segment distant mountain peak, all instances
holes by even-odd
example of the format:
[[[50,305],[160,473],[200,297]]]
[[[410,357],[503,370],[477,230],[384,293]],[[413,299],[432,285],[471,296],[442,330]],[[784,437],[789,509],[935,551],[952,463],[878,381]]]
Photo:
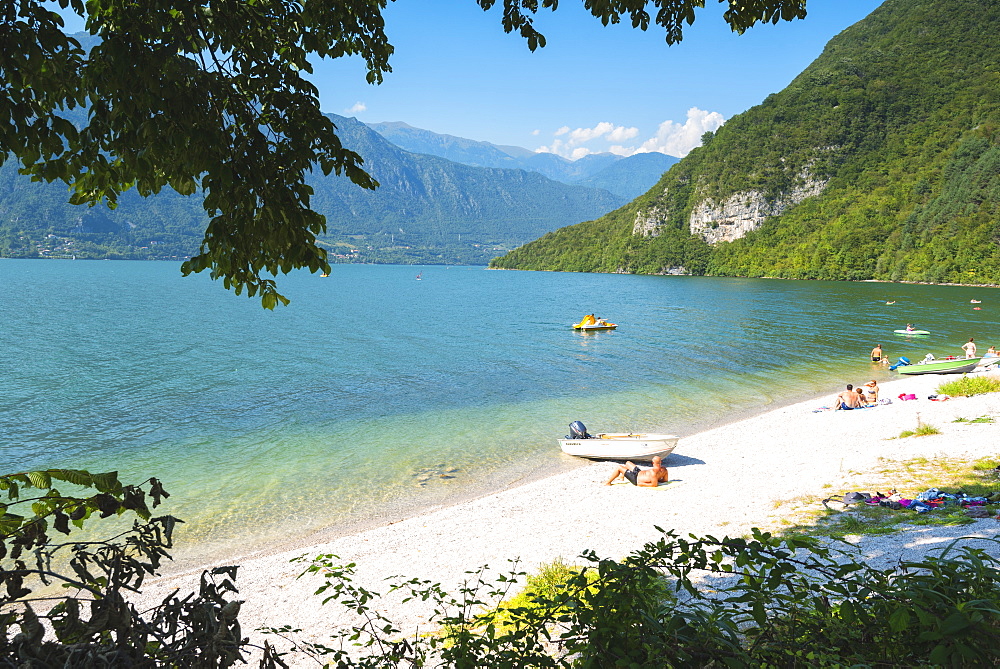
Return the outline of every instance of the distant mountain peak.
[[[532,151],[517,146],[502,146],[421,129],[399,121],[366,124],[373,130],[394,144],[408,151],[438,156],[456,162],[473,166],[529,170],[566,184],[603,188],[623,198],[631,199],[648,190],[677,159],[663,154],[634,160],[606,152],[590,154],[574,161],[553,153]]]

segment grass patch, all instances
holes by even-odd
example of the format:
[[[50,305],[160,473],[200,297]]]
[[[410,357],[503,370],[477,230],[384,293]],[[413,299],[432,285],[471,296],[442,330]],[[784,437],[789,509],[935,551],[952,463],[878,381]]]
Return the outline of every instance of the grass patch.
[[[959,417],[955,418],[952,422],[957,423],[994,423],[995,421],[993,417],[988,415],[984,415],[973,419],[967,419],[963,417]]]
[[[844,491],[855,490],[869,492],[899,490],[906,499],[931,488],[950,493],[963,492],[970,496],[987,496],[1000,490],[1000,458],[994,457],[975,460],[938,461],[922,457],[907,461],[887,463],[874,471],[877,481],[857,484]],[[873,536],[891,534],[913,526],[953,526],[969,524],[976,520],[964,514],[964,509],[957,505],[946,505],[925,513],[918,513],[905,509],[896,510],[884,507],[856,504],[842,510],[832,501],[829,506],[800,520],[799,524],[782,529],[782,534],[834,537],[853,535]],[[1000,502],[987,505],[994,516],[1000,511]]]
[[[914,436],[926,436],[936,434],[940,434],[940,430],[933,425],[921,423],[915,430],[905,430],[899,434],[899,438],[904,438]]]
[[[970,396],[987,393],[1000,392],[1000,379],[980,376],[976,377],[963,376],[962,378],[942,383],[936,391],[940,394],[945,394],[953,396]]]

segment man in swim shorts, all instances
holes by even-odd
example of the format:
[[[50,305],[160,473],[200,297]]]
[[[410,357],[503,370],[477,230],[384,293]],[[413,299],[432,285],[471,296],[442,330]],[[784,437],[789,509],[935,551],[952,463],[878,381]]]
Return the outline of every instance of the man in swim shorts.
[[[838,394],[834,402],[834,410],[847,410],[860,408],[861,404],[858,394],[854,389],[853,384],[847,384],[846,390]]]
[[[878,344],[872,349],[871,354],[870,353],[872,362],[881,362],[883,355],[881,344]]]
[[[605,484],[610,486],[614,481],[621,477],[638,487],[657,487],[659,483],[668,481],[668,470],[661,465],[662,459],[655,455],[652,459],[652,467],[648,469],[643,469],[629,461],[622,465],[617,465],[613,475]]]

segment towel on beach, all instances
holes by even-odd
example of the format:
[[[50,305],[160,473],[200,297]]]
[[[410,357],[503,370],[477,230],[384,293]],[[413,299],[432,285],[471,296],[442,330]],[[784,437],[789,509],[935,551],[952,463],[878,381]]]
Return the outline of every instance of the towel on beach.
[[[635,486],[627,481],[617,481],[612,484],[612,486],[624,485],[629,487],[647,490],[662,490],[675,487],[680,485],[684,482],[681,480],[671,480],[667,482],[660,482],[656,488],[640,486]]]

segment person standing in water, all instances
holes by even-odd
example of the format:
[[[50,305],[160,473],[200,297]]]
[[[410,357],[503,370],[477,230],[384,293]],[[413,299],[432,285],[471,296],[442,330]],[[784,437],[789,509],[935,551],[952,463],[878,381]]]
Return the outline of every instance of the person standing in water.
[[[881,344],[877,344],[871,351],[871,362],[880,362],[883,357],[883,352],[881,346]]]

